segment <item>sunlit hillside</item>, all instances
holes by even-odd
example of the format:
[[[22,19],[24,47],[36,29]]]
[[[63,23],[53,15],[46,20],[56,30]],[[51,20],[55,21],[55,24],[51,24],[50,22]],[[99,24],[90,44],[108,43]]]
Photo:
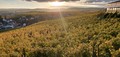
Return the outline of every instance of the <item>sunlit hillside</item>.
[[[58,18],[50,20],[41,21],[25,27],[17,29],[4,32],[0,33],[0,57],[120,57],[120,18],[110,18],[100,19],[98,16],[99,12],[72,12],[73,15],[67,16],[62,16],[62,12]],[[77,15],[74,15],[75,14]],[[47,16],[46,17],[47,19]],[[48,18],[49,20],[49,17]]]

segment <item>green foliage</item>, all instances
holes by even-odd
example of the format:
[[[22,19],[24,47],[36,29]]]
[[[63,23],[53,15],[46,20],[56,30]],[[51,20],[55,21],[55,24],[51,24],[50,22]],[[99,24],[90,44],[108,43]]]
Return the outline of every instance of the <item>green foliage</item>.
[[[57,19],[52,20],[48,20],[50,17],[55,15],[55,16],[60,14],[51,12],[52,13],[50,16],[49,15],[46,15],[51,13],[44,13],[46,12],[40,14],[45,16],[41,16],[47,19],[46,21],[42,21],[31,25],[26,27],[13,30],[0,33],[0,57],[119,57],[120,53],[119,48],[120,50],[120,24],[118,20],[119,20],[118,18],[104,19],[98,20],[100,19],[96,17],[98,13],[99,12],[86,12],[72,11],[74,12],[63,13],[64,20],[66,24],[66,27],[64,27],[64,24],[62,24],[60,16],[59,17],[57,16]],[[31,16],[34,16],[40,13],[31,12],[33,13],[25,13],[27,14],[31,14]]]
[[[116,37],[118,34],[118,32],[114,31],[113,30],[110,34],[111,36]]]
[[[114,39],[112,43],[113,46],[115,50],[118,50],[120,47],[120,39],[118,38],[116,39]]]

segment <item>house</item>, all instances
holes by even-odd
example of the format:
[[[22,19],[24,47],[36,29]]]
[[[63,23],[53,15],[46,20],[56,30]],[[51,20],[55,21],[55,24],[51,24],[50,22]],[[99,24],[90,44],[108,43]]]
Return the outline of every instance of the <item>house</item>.
[[[4,26],[3,25],[1,21],[0,23],[0,27]]]
[[[0,24],[0,30],[3,26],[2,22],[1,21]]]
[[[15,28],[14,25],[10,24],[4,26],[1,28],[6,29]]]
[[[105,12],[109,13],[113,13],[118,12],[120,13],[120,0],[113,2],[107,4],[107,11]]]
[[[0,24],[0,31],[2,29],[6,29],[15,28],[16,26],[16,22],[15,21],[11,19],[7,19],[3,18]]]
[[[23,23],[23,27],[24,27],[28,24],[25,23]]]

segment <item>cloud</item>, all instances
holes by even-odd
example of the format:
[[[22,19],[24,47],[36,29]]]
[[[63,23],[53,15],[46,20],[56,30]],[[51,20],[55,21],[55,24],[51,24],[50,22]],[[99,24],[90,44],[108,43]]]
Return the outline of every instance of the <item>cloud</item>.
[[[79,0],[23,0],[26,1],[31,1],[42,2],[54,1],[81,1]]]
[[[118,0],[23,0],[26,1],[30,1],[43,2],[47,2],[52,1],[50,2],[55,1],[67,1],[65,2],[72,1],[77,1],[89,3],[98,2],[107,2],[116,1]]]
[[[84,2],[107,2],[116,1],[118,0],[87,0]]]

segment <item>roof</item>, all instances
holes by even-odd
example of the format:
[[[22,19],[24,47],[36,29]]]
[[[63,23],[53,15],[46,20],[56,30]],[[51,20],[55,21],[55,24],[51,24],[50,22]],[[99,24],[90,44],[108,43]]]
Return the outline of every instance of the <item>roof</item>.
[[[112,2],[111,2],[107,4],[107,7],[120,7],[120,0]]]
[[[108,3],[110,4],[117,3],[120,3],[120,0],[112,2]]]

